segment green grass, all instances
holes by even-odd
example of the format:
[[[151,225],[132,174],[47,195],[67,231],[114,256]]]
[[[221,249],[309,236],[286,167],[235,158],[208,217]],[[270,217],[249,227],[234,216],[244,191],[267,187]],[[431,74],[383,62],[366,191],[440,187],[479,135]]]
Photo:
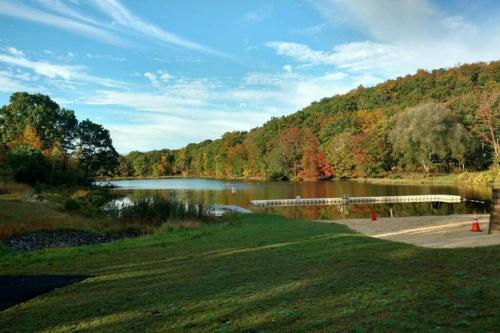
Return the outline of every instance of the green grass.
[[[500,327],[500,246],[471,249],[432,250],[370,238],[352,232],[343,226],[293,220],[271,215],[247,215],[236,218],[232,223],[204,225],[199,229],[162,232],[144,238],[70,249],[55,249],[15,255],[7,252],[0,256],[0,274],[85,274],[94,276],[80,283],[62,288],[0,312],[0,331],[12,332],[277,332],[339,331],[344,332],[472,332],[492,332]]]

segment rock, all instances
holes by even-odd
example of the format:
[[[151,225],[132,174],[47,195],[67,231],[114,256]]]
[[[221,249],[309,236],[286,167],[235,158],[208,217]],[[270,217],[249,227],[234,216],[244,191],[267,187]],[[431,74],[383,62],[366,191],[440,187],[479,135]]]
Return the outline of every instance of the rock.
[[[120,239],[137,237],[137,235],[133,235],[129,233],[94,233],[83,231],[59,231],[55,232],[41,232],[31,233],[9,239],[5,243],[8,247],[17,252],[31,251],[45,248],[64,247],[71,247],[103,243],[109,242]]]

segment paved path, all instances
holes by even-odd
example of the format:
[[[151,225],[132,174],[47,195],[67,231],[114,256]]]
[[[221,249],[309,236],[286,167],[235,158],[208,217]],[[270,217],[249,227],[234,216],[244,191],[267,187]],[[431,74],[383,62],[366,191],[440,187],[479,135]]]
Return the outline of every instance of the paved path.
[[[478,215],[480,226],[483,232],[469,232],[472,224],[473,215],[451,215],[449,216],[426,216],[412,217],[380,218],[373,223],[370,218],[362,219],[351,219],[328,221],[317,221],[326,223],[331,222],[345,225],[354,230],[372,237],[391,240],[431,248],[447,248],[476,247],[500,244],[500,233],[490,235],[487,233],[489,220],[489,215]]]

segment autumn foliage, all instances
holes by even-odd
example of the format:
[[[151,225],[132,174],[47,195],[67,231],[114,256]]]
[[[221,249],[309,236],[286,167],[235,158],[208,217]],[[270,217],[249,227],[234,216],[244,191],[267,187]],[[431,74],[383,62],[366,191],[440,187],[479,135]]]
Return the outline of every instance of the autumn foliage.
[[[231,177],[316,180],[329,178],[368,177],[386,176],[399,171],[450,173],[464,170],[484,170],[499,162],[500,112],[499,108],[500,80],[500,60],[489,63],[476,63],[448,69],[440,69],[432,71],[418,70],[416,74],[396,78],[369,88],[361,86],[345,94],[322,99],[288,116],[273,118],[263,125],[246,132],[228,132],[219,139],[189,145],[181,149],[131,153],[124,158],[129,165],[135,165],[139,168],[124,168],[126,176],[152,175],[161,161],[161,156],[167,156],[174,167],[168,170],[163,168],[160,175],[196,175],[212,177]]]

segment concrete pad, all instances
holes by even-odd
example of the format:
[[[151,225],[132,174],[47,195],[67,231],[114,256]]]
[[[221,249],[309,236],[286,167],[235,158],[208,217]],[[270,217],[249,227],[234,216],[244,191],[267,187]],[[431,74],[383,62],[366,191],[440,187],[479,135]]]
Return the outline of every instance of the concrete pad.
[[[410,217],[380,218],[376,221],[371,221],[371,218],[361,219],[354,219],[334,220],[328,221],[322,220],[317,222],[331,223],[331,222],[345,225],[353,230],[364,234],[373,237],[406,243],[429,248],[465,248],[494,245],[500,244],[500,233],[488,235],[488,231],[489,215],[477,215],[482,232],[470,232],[474,215],[451,215],[449,216],[426,216]]]

